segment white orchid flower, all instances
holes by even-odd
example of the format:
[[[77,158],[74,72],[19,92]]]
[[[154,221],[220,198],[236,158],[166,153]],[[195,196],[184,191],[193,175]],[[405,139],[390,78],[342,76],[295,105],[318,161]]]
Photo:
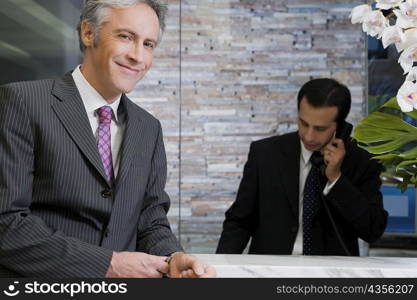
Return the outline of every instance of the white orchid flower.
[[[352,24],[361,23],[364,21],[365,16],[369,14],[372,10],[371,6],[367,5],[368,4],[365,4],[354,7],[352,10],[350,16]]]
[[[397,18],[396,25],[402,28],[416,27],[417,25],[417,0],[407,0],[407,1],[400,4],[399,6],[400,10],[394,10],[394,12]]]
[[[398,61],[403,69],[404,70],[404,74],[409,73],[413,66],[413,63],[417,61],[417,44],[414,44],[409,47],[403,51],[398,60]]]
[[[399,5],[404,0],[376,0],[377,4],[376,3],[376,8],[382,9],[385,10],[390,9]]]
[[[383,32],[382,33],[382,43],[384,48],[388,47],[389,45],[393,43],[398,44],[404,43],[405,41],[405,36],[402,29],[397,26],[390,26],[386,28],[385,28]]]
[[[377,10],[376,11],[372,11],[365,16],[363,24],[362,23],[363,31],[365,32],[371,36],[377,36],[377,38],[380,38],[382,33],[383,32],[385,28],[387,28],[389,24],[387,19],[384,16],[381,11]]]
[[[409,112],[413,110],[413,109],[417,109],[417,84],[410,81],[405,81],[401,87],[400,88],[397,95],[397,102],[403,112]]]
[[[397,9],[394,9],[393,12],[395,14],[396,18],[396,26],[400,27],[401,28],[408,28],[410,27],[410,23],[412,23],[409,18],[405,15],[404,14],[401,10]]]
[[[407,16],[399,10],[395,10],[393,11],[396,16],[396,25],[401,28],[405,28],[416,27],[417,25],[417,20],[414,19]]]
[[[404,32],[404,37],[401,43],[396,43],[396,45],[398,52],[400,52],[414,44],[417,44],[417,29],[415,28],[411,29],[406,29]]]
[[[406,78],[406,81],[413,81],[411,82],[417,81],[417,67],[413,67],[408,74]]]

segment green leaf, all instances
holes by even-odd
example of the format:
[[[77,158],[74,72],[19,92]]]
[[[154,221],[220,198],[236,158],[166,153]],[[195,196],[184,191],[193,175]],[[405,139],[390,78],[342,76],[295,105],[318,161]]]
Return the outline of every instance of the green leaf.
[[[389,99],[382,107],[392,108],[400,110],[400,108],[398,104],[397,100],[394,96],[393,98]]]
[[[358,125],[356,128],[355,134],[358,138],[360,142],[365,143],[394,140],[400,136],[408,136],[410,132],[406,131],[399,131],[392,129],[388,129],[372,127],[362,125]]]
[[[399,154],[398,156],[401,158],[406,160],[407,159],[413,159],[417,158],[417,147],[415,147],[405,152]]]
[[[375,154],[382,154],[392,152],[397,150],[410,142],[415,140],[415,138],[407,136],[405,137],[398,137],[397,139],[384,143],[377,145],[370,145],[363,148],[369,152]]]
[[[398,170],[403,167],[415,164],[417,163],[417,160],[407,160],[405,161],[404,161],[398,164],[396,168]]]
[[[380,112],[374,112],[359,122],[360,125],[367,125],[370,127],[374,127],[382,129],[390,129],[398,131],[410,131],[416,128],[404,121],[400,118],[398,116]]]
[[[403,121],[399,116],[386,113],[374,112],[359,122],[359,125],[355,128],[353,136],[359,142],[369,144],[362,147],[369,152],[375,154],[384,154],[396,151],[405,145],[413,141],[417,140],[417,128]],[[393,107],[397,104],[390,100],[387,104],[387,106]]]
[[[406,113],[401,111],[396,98],[391,98],[377,111],[370,114],[359,122],[353,133],[353,138],[359,142],[359,146],[369,152],[377,155],[372,158],[381,162],[386,168],[383,175],[393,178],[394,182],[399,181],[397,186],[401,191],[405,191],[410,183],[414,184],[417,188],[417,146],[401,153],[404,146],[414,146],[410,143],[417,142],[417,127],[402,120],[403,116],[406,115],[417,121],[417,109]]]

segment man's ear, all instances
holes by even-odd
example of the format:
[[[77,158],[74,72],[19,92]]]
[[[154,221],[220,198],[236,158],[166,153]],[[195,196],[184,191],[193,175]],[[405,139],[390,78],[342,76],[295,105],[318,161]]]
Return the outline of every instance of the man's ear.
[[[92,32],[90,24],[85,20],[83,20],[81,24],[81,35],[82,41],[84,45],[86,48],[95,46],[94,45],[94,33]]]

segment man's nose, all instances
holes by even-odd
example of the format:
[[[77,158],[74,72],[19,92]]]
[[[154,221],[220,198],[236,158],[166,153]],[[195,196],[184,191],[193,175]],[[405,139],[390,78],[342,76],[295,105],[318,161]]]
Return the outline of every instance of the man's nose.
[[[307,142],[311,142],[315,140],[315,133],[313,128],[309,128],[309,130],[308,128],[304,137]]]
[[[134,61],[136,63],[142,63],[144,60],[144,50],[145,50],[142,44],[138,44],[136,45],[131,47],[131,48],[128,54],[130,60]]]

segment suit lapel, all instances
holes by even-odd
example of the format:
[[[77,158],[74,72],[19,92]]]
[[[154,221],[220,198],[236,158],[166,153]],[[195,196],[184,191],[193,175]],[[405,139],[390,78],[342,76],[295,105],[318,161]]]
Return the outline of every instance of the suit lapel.
[[[71,73],[67,73],[63,78],[55,81],[52,91],[52,94],[60,100],[54,103],[52,107],[58,118],[80,150],[103,178],[107,182],[103,165],[99,154],[97,148],[96,142],[89,123],[85,108],[78,91],[73,80]]]
[[[287,135],[286,139],[276,143],[276,150],[282,154],[278,162],[279,165],[280,175],[279,175],[282,180],[284,187],[286,191],[287,199],[292,210],[295,216],[299,216],[299,176],[300,154],[300,144],[298,134],[298,132]]]
[[[123,95],[121,99],[121,105],[126,119],[126,123],[124,134],[123,142],[121,146],[120,153],[120,164],[118,176],[116,178],[116,186],[119,186],[120,184],[125,178],[131,166],[132,161],[137,153],[141,153],[141,147],[145,146],[140,142],[144,140],[143,135],[144,129],[144,125],[140,118],[141,117],[134,113],[137,111],[134,106],[135,104],[130,101],[127,96]]]

